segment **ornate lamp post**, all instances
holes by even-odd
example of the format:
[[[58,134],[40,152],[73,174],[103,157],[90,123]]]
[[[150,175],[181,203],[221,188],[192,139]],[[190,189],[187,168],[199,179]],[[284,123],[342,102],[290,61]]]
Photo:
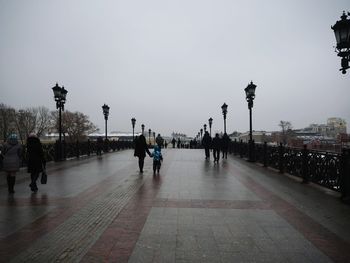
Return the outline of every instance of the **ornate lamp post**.
[[[133,132],[133,143],[134,141],[134,132],[136,120],[137,119],[133,118],[131,120]]]
[[[208,121],[209,123],[210,132],[210,136],[211,136],[211,132],[212,124],[213,119],[210,117]]]
[[[156,143],[156,134],[157,133],[153,132],[154,146]]]
[[[102,107],[105,121],[105,139],[107,142],[107,120],[108,122],[109,111],[110,107],[106,104],[105,103]]]
[[[143,123],[141,126],[142,131],[142,135],[144,135],[144,133],[145,125]]]
[[[62,160],[62,115],[61,111],[64,111],[64,105],[66,101],[66,96],[68,92],[63,86],[61,88],[56,82],[56,84],[52,89],[54,94],[54,98],[56,102],[56,108],[59,109],[59,144],[57,148],[56,159],[57,160]]]
[[[200,136],[202,142],[203,129],[201,127],[200,132]]]
[[[148,130],[149,134],[149,144],[150,144],[151,130],[151,129]]]
[[[346,70],[350,68],[349,66],[350,56],[350,19],[347,19],[348,16],[346,15],[345,11],[343,11],[343,15],[341,16],[341,20],[337,21],[336,24],[331,27],[333,29],[335,36],[337,44],[336,46],[336,50],[338,54],[339,57],[341,57],[341,67],[340,72],[341,70],[344,75],[346,72]],[[348,15],[350,16],[350,14],[348,11]]]
[[[251,83],[245,88],[246,98],[246,99],[248,103],[249,114],[250,122],[249,142],[249,161],[254,161],[253,158],[253,148],[252,129],[252,115],[253,101],[255,98],[255,92],[256,86],[251,80]]]
[[[204,129],[204,134],[206,132],[207,128],[207,124],[205,124],[203,125]]]
[[[224,133],[226,133],[226,121],[227,109],[228,105],[225,103],[221,106],[224,120]]]

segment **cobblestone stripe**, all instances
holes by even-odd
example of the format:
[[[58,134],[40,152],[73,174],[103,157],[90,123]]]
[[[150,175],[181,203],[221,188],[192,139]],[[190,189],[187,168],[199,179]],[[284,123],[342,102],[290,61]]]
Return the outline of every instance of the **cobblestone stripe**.
[[[78,262],[95,242],[108,226],[115,218],[122,209],[143,184],[142,177],[135,180],[129,180],[103,195],[97,198],[76,213],[53,231],[44,236],[38,240],[29,248],[14,258],[11,262]]]
[[[111,262],[126,263],[129,259],[149,214],[163,181],[164,177],[166,178],[167,172],[173,161],[174,157],[174,152],[167,152],[166,163],[163,163],[161,171],[161,175],[157,175],[152,177],[148,177],[145,182],[139,190],[122,210],[96,242],[85,255],[81,262]]]
[[[262,201],[240,200],[214,200],[192,199],[177,199],[157,198],[153,203],[153,207],[158,207],[181,208],[211,208],[234,209],[262,209],[264,210],[271,209],[271,205],[267,202]]]

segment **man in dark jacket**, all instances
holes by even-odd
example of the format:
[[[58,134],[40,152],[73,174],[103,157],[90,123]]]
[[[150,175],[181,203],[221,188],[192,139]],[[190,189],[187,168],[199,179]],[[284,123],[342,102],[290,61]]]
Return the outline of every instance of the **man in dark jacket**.
[[[138,157],[139,161],[138,161],[140,172],[141,173],[143,173],[144,161],[145,156],[146,158],[146,151],[150,157],[151,155],[147,145],[146,140],[143,134],[142,134],[136,139],[135,140],[135,147],[134,156],[137,157]]]
[[[217,132],[213,140],[212,141],[212,147],[213,151],[214,163],[217,162],[217,163],[219,162],[220,154],[221,144],[221,140],[218,133]]]
[[[212,141],[212,139],[209,134],[207,130],[204,135],[202,140],[202,144],[205,150],[205,159],[210,159],[210,149]]]
[[[227,159],[227,154],[230,141],[230,139],[228,135],[226,134],[228,133],[224,133],[223,137],[222,138],[222,158],[225,159],[223,158]]]
[[[34,134],[30,134],[27,140],[27,167],[28,171],[31,175],[31,182],[30,187],[33,192],[37,192],[38,188],[36,182],[38,178],[40,173],[43,172],[46,163],[45,160],[42,145],[38,137]]]

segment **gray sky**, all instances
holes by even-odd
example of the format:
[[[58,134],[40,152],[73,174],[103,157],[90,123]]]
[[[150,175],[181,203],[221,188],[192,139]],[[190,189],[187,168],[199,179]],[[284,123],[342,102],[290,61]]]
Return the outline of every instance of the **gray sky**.
[[[131,131],[131,118],[136,117],[137,130],[143,122],[147,128],[168,136],[172,131],[183,132],[190,136],[194,136],[209,118],[213,118],[213,131],[220,131],[224,128],[221,106],[225,101],[228,105],[227,125],[228,133],[236,130],[244,132],[249,129],[248,112],[244,89],[251,80],[257,85],[253,111],[253,130],[279,130],[278,124],[280,120],[290,121],[294,128],[302,128],[312,123],[325,123],[328,117],[340,117],[345,119],[350,127],[350,71],[345,76],[339,72],[340,60],[334,51],[335,39],[330,27],[339,19],[343,10],[350,11],[350,2],[346,0],[274,0],[239,1],[229,0],[150,0],[144,1],[90,0],[32,0],[0,0],[0,102],[15,107],[45,106],[54,111],[55,105],[51,88],[57,82],[68,90],[66,109],[85,113],[103,132],[104,122],[101,106],[105,103],[111,107],[109,121],[110,130]]]

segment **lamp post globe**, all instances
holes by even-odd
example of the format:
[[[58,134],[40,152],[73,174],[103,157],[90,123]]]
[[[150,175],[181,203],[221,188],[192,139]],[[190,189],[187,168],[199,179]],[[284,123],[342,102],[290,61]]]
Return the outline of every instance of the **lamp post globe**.
[[[106,104],[105,103],[102,107],[103,111],[103,113],[105,121],[105,139],[107,142],[107,124],[109,113],[109,111],[110,107]]]
[[[221,107],[224,120],[224,133],[226,133],[226,122],[227,108],[228,106],[225,102]]]
[[[141,126],[142,131],[142,135],[144,135],[144,133],[145,125],[143,123]]]
[[[341,57],[341,67],[340,72],[341,70],[344,75],[346,72],[346,70],[350,68],[349,66],[350,56],[350,19],[348,19],[348,15],[349,17],[350,15],[349,11],[347,16],[344,10],[343,13],[341,17],[341,20],[337,21],[331,28],[334,32],[337,44],[336,45],[336,50],[338,54],[339,57]]]
[[[57,82],[56,84],[52,89],[54,94],[54,98],[56,103],[56,107],[59,111],[59,139],[57,144],[56,145],[56,149],[55,153],[57,162],[62,160],[62,155],[63,151],[62,146],[62,111],[64,111],[64,105],[66,101],[66,96],[68,92],[63,86],[61,87],[60,87]]]
[[[253,155],[254,148],[252,136],[252,114],[253,102],[255,98],[255,93],[256,85],[251,81],[248,85],[244,90],[246,95],[246,101],[248,102],[249,116],[249,161],[254,161],[254,153]]]
[[[210,117],[208,121],[209,123],[210,132],[210,136],[211,136],[211,132],[212,124],[213,119]]]
[[[133,142],[134,140],[134,132],[136,121],[136,119],[134,118],[131,119],[133,134]]]

